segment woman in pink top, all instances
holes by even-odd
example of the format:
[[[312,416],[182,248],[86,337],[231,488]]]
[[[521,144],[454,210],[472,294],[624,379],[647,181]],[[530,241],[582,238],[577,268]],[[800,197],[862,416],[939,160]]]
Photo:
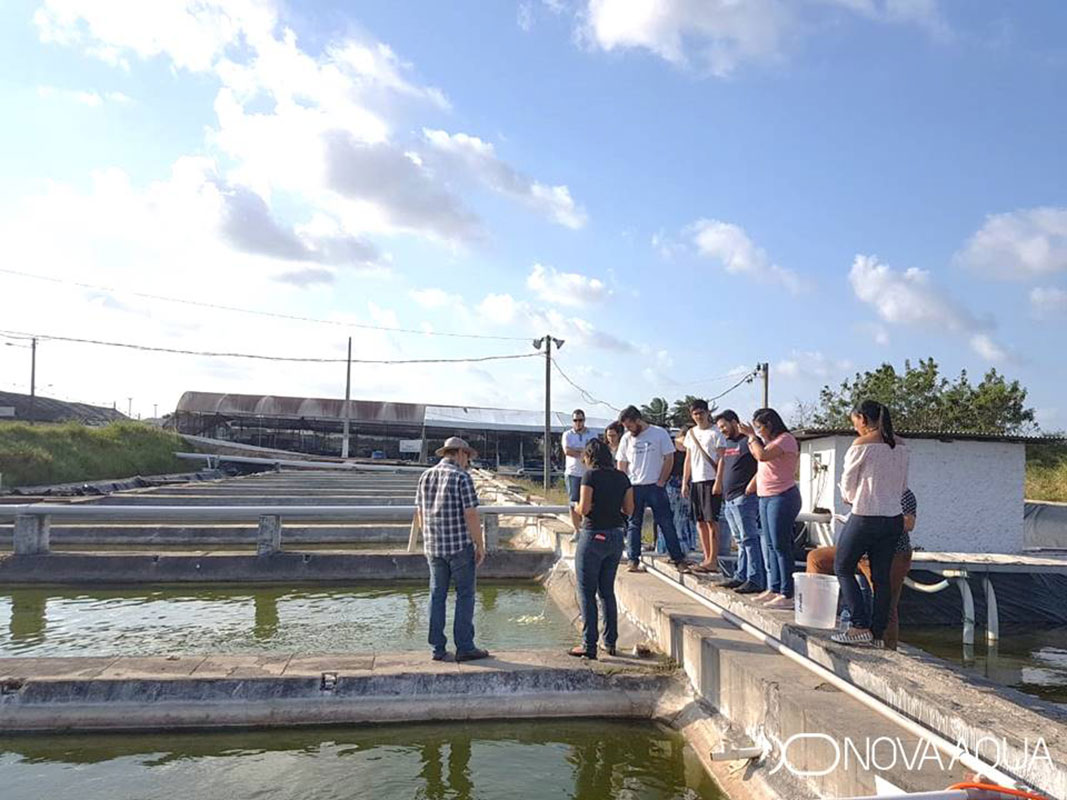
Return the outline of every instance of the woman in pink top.
[[[754,412],[753,426],[739,425],[740,429],[748,438],[749,450],[758,463],[757,472],[749,486],[748,493],[756,493],[759,498],[761,530],[761,543],[767,575],[767,590],[754,598],[772,609],[788,610],[793,608],[794,580],[793,530],[801,507],[801,495],[795,479],[799,453],[798,443],[775,410],[767,408]]]
[[[845,644],[871,644],[880,648],[887,625],[892,596],[891,569],[897,543],[905,527],[900,499],[907,486],[908,450],[895,439],[889,408],[878,402],[868,399],[852,410],[851,419],[859,436],[847,451],[840,486],[843,500],[852,507],[852,513],[838,537],[834,566],[844,601],[850,612],[851,622],[849,629],[831,636],[833,640]],[[873,613],[869,616],[855,577],[856,566],[864,555],[868,555],[873,593]]]

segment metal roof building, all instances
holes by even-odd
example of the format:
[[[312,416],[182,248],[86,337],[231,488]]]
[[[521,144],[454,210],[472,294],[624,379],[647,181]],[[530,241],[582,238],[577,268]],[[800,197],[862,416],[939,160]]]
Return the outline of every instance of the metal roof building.
[[[450,435],[464,436],[489,461],[518,467],[531,459],[540,459],[544,426],[544,412],[478,407],[352,400],[347,403],[350,423],[350,454],[367,458],[378,452],[389,458],[425,459]],[[338,399],[187,392],[180,399],[173,419],[179,432],[303,452],[331,455],[340,454],[346,401]],[[558,434],[571,426],[570,413],[552,412],[551,429]],[[587,416],[587,425],[598,433],[612,420]],[[553,437],[554,458],[560,457],[558,437]]]

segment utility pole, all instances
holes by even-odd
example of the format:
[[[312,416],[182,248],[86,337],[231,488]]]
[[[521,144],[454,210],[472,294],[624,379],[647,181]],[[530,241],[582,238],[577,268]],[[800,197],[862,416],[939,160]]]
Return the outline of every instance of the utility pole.
[[[540,349],[544,344],[545,360],[545,409],[544,442],[543,489],[547,492],[551,484],[551,451],[552,447],[551,430],[551,350],[554,342],[558,350],[564,345],[564,340],[558,339],[547,334],[543,337],[532,342],[536,349]]]
[[[29,413],[29,420],[32,425],[35,420],[36,388],[35,376],[36,372],[36,358],[37,338],[33,337],[31,341],[31,377]]]
[[[762,378],[762,408],[769,408],[769,363],[764,362],[761,364],[757,365],[757,370]]]
[[[154,403],[153,404],[153,419],[158,418],[158,404]]]
[[[350,413],[351,360],[352,342],[352,338],[348,337],[348,342],[346,376],[346,383],[345,398],[343,416],[343,436],[341,457],[346,460],[349,456]]]
[[[128,410],[127,417],[132,418],[132,397],[128,397]]]

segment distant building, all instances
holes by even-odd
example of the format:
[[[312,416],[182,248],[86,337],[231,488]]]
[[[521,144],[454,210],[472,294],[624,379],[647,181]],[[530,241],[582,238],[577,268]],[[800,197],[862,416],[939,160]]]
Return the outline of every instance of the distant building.
[[[7,392],[0,392],[0,421],[5,420],[49,422],[75,421],[91,425],[102,425],[110,422],[127,419],[125,415],[114,409],[38,396],[31,399],[31,395]]]
[[[350,457],[401,459],[426,462],[447,437],[459,434],[480,452],[480,462],[489,467],[541,469],[544,412],[475,407],[351,400],[349,404],[350,433],[349,450]],[[186,392],[180,399],[171,424],[181,433],[204,436],[247,444],[336,457],[341,453],[345,401],[336,399]],[[558,434],[571,426],[570,413],[551,414],[553,463],[562,463]],[[610,420],[587,417],[587,426],[600,434]]]
[[[1026,444],[1058,441],[1045,437],[987,435],[948,431],[900,432],[910,451],[909,483],[919,502],[919,520],[913,543],[931,551],[971,553],[1020,553],[1025,549],[1024,526],[1024,495]],[[856,435],[854,431],[806,429],[793,432],[800,444],[799,482],[805,512],[818,508],[845,515],[850,510],[841,497],[839,486],[845,453]],[[823,544],[832,544],[841,524],[816,527]]]

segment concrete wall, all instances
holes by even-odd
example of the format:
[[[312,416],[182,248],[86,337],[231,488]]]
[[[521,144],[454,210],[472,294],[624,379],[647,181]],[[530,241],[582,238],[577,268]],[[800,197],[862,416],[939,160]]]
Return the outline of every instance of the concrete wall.
[[[918,500],[919,520],[912,541],[927,550],[949,552],[1018,553],[1024,550],[1024,507],[1025,445],[1013,443],[953,440],[913,439],[906,441],[910,451],[909,483]],[[853,437],[835,436],[801,442],[800,485],[806,511],[818,505],[844,515],[848,510],[838,489],[845,453]],[[828,468],[822,472],[816,471],[815,466],[820,462]]]

